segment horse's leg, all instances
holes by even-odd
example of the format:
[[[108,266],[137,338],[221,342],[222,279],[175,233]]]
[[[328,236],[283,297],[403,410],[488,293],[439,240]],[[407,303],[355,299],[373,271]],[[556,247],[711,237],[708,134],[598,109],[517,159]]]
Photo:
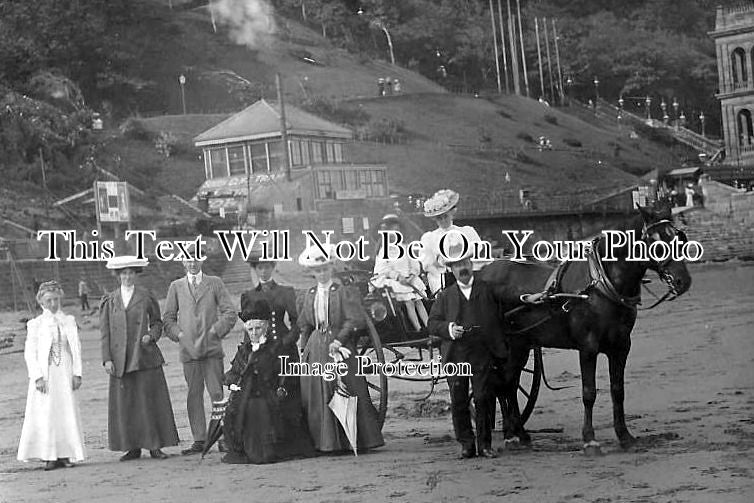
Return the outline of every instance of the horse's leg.
[[[613,419],[615,432],[622,448],[626,449],[635,443],[636,439],[630,433],[625,423],[624,402],[624,371],[628,355],[628,351],[620,351],[619,353],[608,355],[611,394],[613,405]]]
[[[587,352],[583,350],[579,352],[582,383],[582,399],[584,407],[584,420],[582,430],[582,435],[584,443],[584,449],[586,454],[592,455],[601,454],[600,445],[595,439],[594,430],[592,421],[593,415],[593,407],[596,400],[596,374],[597,352]]]

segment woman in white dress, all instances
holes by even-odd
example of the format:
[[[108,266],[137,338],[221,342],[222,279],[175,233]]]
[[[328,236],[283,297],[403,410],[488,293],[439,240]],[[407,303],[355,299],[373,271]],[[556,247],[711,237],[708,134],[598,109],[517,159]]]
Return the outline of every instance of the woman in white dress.
[[[61,305],[63,290],[56,281],[48,281],[40,285],[36,298],[43,310],[42,314],[27,323],[27,335],[24,354],[29,377],[29,384],[25,414],[17,457],[21,461],[40,460],[45,462],[45,470],[73,466],[72,462],[83,460],[85,455],[84,440],[76,394],[82,382],[81,348],[75,318],[62,312]]]
[[[382,247],[377,254],[375,259],[374,276],[371,282],[377,288],[390,287],[396,300],[404,304],[408,318],[416,332],[427,326],[428,315],[422,299],[426,297],[426,287],[420,277],[420,264],[418,260],[411,258],[405,250],[401,258],[389,257],[384,257]],[[386,231],[403,232],[399,217],[394,214],[389,214],[382,217],[381,228]]]
[[[420,259],[422,265],[427,276],[430,294],[434,296],[447,285],[443,285],[443,276],[447,269],[445,265],[441,262],[440,241],[445,234],[451,231],[456,231],[464,235],[468,244],[482,241],[477,232],[472,226],[459,227],[453,223],[454,216],[457,210],[457,206],[460,197],[458,193],[449,189],[444,189],[437,192],[424,203],[424,215],[434,220],[437,226],[434,230],[424,233],[421,238],[422,249]],[[474,270],[478,270],[484,264],[478,261],[474,261]]]

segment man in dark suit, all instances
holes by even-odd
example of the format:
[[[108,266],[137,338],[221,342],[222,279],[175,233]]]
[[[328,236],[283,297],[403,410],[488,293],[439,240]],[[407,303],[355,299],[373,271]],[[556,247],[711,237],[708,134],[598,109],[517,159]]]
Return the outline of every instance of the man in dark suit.
[[[450,268],[456,280],[455,284],[443,290],[433,304],[429,318],[428,327],[430,333],[442,339],[441,353],[443,362],[466,362],[470,364],[472,376],[448,376],[447,380],[450,391],[453,423],[456,438],[462,447],[461,457],[470,458],[478,455],[490,458],[498,457],[491,445],[491,435],[494,415],[495,397],[491,379],[494,367],[507,357],[507,350],[502,334],[502,321],[490,286],[474,274],[471,259],[471,244],[449,240],[447,258],[442,261]],[[469,384],[470,380],[473,388],[477,432],[476,439],[472,428],[469,406]]]

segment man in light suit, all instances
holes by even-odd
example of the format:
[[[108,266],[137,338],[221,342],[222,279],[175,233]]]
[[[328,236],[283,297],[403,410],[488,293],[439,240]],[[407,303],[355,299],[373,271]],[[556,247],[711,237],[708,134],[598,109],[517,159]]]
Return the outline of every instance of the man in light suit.
[[[203,274],[201,260],[185,260],[186,276],[172,282],[168,290],[163,317],[165,333],[168,338],[180,344],[180,358],[183,365],[184,376],[188,385],[187,406],[190,424],[194,441],[191,447],[182,451],[184,455],[202,452],[206,438],[206,420],[204,404],[204,392],[205,386],[213,402],[223,399],[223,356],[222,340],[236,324],[236,314],[227,288],[219,277]]]

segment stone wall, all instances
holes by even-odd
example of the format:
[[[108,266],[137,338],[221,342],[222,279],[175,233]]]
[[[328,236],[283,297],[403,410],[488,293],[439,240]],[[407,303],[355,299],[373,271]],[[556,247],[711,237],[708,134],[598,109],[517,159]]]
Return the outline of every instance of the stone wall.
[[[681,213],[675,218],[684,228],[689,238],[699,241],[704,247],[703,261],[719,261],[733,258],[754,259],[754,192],[745,192],[718,182],[703,179],[701,183],[705,202],[705,208],[694,208]]]

